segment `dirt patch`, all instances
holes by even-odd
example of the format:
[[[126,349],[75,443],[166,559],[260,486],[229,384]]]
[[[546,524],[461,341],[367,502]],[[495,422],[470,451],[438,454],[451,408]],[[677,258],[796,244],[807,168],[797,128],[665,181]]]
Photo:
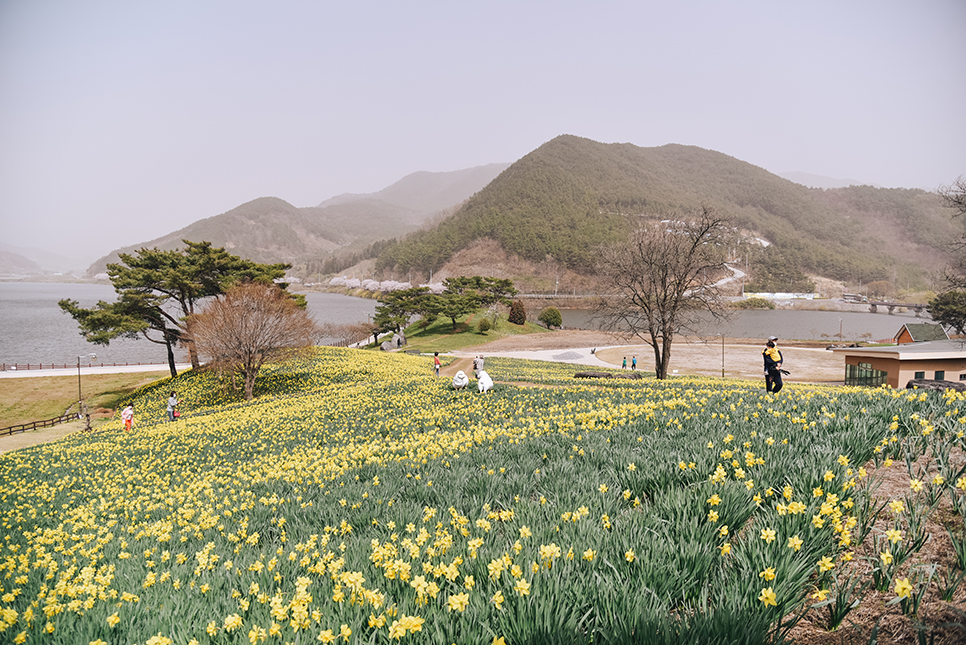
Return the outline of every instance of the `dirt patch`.
[[[754,339],[724,339],[724,354],[722,362],[722,347],[720,338],[694,338],[682,337],[672,345],[669,369],[672,374],[685,375],[722,376],[722,363],[727,378],[763,379],[762,341]],[[597,347],[596,358],[619,368],[625,356],[629,367],[633,356],[637,357],[639,370],[654,372],[654,355],[651,347],[643,344],[630,344],[627,339],[612,333],[583,330],[564,330],[551,332],[507,337],[479,346],[467,348],[467,352],[487,354],[494,352],[527,351]],[[785,360],[784,367],[792,373],[786,377],[786,382],[798,382],[840,384],[844,382],[844,358],[813,344],[792,343],[779,345]]]

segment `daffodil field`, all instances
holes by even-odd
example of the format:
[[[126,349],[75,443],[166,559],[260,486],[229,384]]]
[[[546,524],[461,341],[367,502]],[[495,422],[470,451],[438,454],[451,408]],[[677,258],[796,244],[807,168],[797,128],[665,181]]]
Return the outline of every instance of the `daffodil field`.
[[[876,536],[877,583],[912,611],[918,593],[939,578],[898,568],[922,540],[922,519],[941,498],[950,500],[963,520],[965,478],[961,463],[966,404],[960,397],[902,391],[789,386],[778,396],[766,395],[758,383],[712,379],[574,382],[574,366],[489,358],[486,367],[498,384],[494,393],[452,392],[448,379],[433,377],[430,358],[322,348],[314,358],[263,369],[253,402],[245,403],[211,372],[187,373],[136,392],[134,432],[123,433],[120,421],[52,443],[1,455],[0,642],[68,644],[307,643],[759,643],[780,641],[792,613],[845,595],[849,566],[868,555],[856,549],[886,517],[892,530]],[[883,468],[909,468],[910,489],[903,499],[873,503],[874,480],[862,466],[870,461]],[[174,389],[182,401],[182,419],[166,424],[164,402]]]

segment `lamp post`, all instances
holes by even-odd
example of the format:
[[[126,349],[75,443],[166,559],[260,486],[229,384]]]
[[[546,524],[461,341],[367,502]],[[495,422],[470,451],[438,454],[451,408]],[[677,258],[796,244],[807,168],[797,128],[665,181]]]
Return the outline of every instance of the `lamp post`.
[[[96,353],[91,353],[84,356],[77,356],[78,384],[78,391],[79,417],[82,413],[86,419],[86,424],[85,431],[91,431],[90,417],[83,399],[81,381],[81,359],[85,358],[91,361],[96,359]]]
[[[844,342],[843,325],[843,320],[840,316],[838,319],[840,323],[840,329],[839,338],[840,342]]]
[[[721,336],[721,375],[723,379],[725,376],[725,345],[723,332],[718,334]]]

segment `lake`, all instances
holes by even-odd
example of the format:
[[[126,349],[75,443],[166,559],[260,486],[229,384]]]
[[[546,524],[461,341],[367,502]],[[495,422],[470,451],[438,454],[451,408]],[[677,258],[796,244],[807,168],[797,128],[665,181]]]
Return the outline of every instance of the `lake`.
[[[735,310],[727,321],[709,320],[698,329],[698,334],[704,336],[714,336],[720,333],[730,338],[766,338],[773,335],[783,340],[827,340],[837,343],[840,330],[846,342],[892,339],[904,323],[932,322],[926,313],[918,319],[913,312],[889,314],[880,309],[880,313],[831,311],[815,311],[777,309],[773,310]],[[594,328],[591,312],[583,309],[560,309],[565,328]]]
[[[88,308],[100,300],[113,301],[116,293],[110,285],[0,282],[0,363],[43,363],[76,364],[77,357],[97,353],[97,363],[164,363],[166,359],[165,347],[142,339],[134,340],[118,339],[105,346],[94,345],[84,341],[74,320],[58,308],[57,301],[63,298],[71,298]],[[928,317],[918,319],[912,312],[892,315],[885,313],[783,310],[735,311],[732,320],[720,323],[709,322],[700,332],[710,337],[719,333],[736,338],[764,338],[773,334],[782,339],[835,340],[841,328],[846,341],[892,338],[904,323],[928,321]],[[378,301],[328,293],[307,293],[308,309],[318,322],[348,324],[366,322],[374,313]],[[577,309],[561,309],[565,328],[593,328],[590,311]],[[176,351],[177,359],[184,360],[184,351]],[[532,318],[539,312],[530,312]]]
[[[91,307],[100,300],[111,302],[117,298],[113,286],[101,284],[0,282],[0,363],[36,364],[41,363],[76,364],[77,357],[97,353],[96,363],[166,363],[166,351],[164,345],[152,343],[142,338],[136,340],[118,339],[105,346],[88,343],[80,335],[76,322],[56,305],[59,300],[65,298],[76,300],[84,307]],[[307,293],[308,308],[318,322],[345,324],[366,322],[374,312],[377,301],[327,293]],[[185,352],[176,349],[177,360],[186,360]]]

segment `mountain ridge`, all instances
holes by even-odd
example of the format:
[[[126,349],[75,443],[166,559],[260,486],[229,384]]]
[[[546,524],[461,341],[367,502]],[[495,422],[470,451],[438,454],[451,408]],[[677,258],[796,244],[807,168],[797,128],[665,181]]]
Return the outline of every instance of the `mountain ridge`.
[[[196,221],[185,227],[149,241],[120,248],[97,260],[86,270],[89,277],[105,274],[107,263],[118,262],[120,253],[132,253],[141,248],[175,249],[182,246],[182,239],[204,240],[251,260],[268,263],[281,262],[296,263],[326,257],[337,251],[360,249],[383,238],[410,232],[448,208],[453,208],[480,189],[507,164],[489,164],[467,169],[437,173],[422,171],[410,174],[386,188],[371,194],[344,194],[310,207],[297,207],[278,197],[266,196],[251,200],[223,213]]]
[[[748,239],[762,238],[771,244],[764,249],[750,247],[741,251],[760,265],[772,282],[804,284],[804,273],[846,281],[899,280],[924,284],[948,259],[942,241],[962,238],[963,224],[950,219],[937,195],[916,189],[878,189],[866,186],[826,190],[807,188],[754,165],[716,151],[674,143],[648,149],[625,143],[605,144],[572,135],[560,135],[520,158],[455,213],[432,229],[419,231],[392,245],[377,258],[378,271],[437,273],[458,253],[485,239],[495,240],[507,253],[537,265],[550,259],[575,273],[588,274],[596,261],[597,247],[625,236],[642,219],[659,219],[709,206],[732,218]],[[897,264],[885,250],[902,247],[901,262]]]

